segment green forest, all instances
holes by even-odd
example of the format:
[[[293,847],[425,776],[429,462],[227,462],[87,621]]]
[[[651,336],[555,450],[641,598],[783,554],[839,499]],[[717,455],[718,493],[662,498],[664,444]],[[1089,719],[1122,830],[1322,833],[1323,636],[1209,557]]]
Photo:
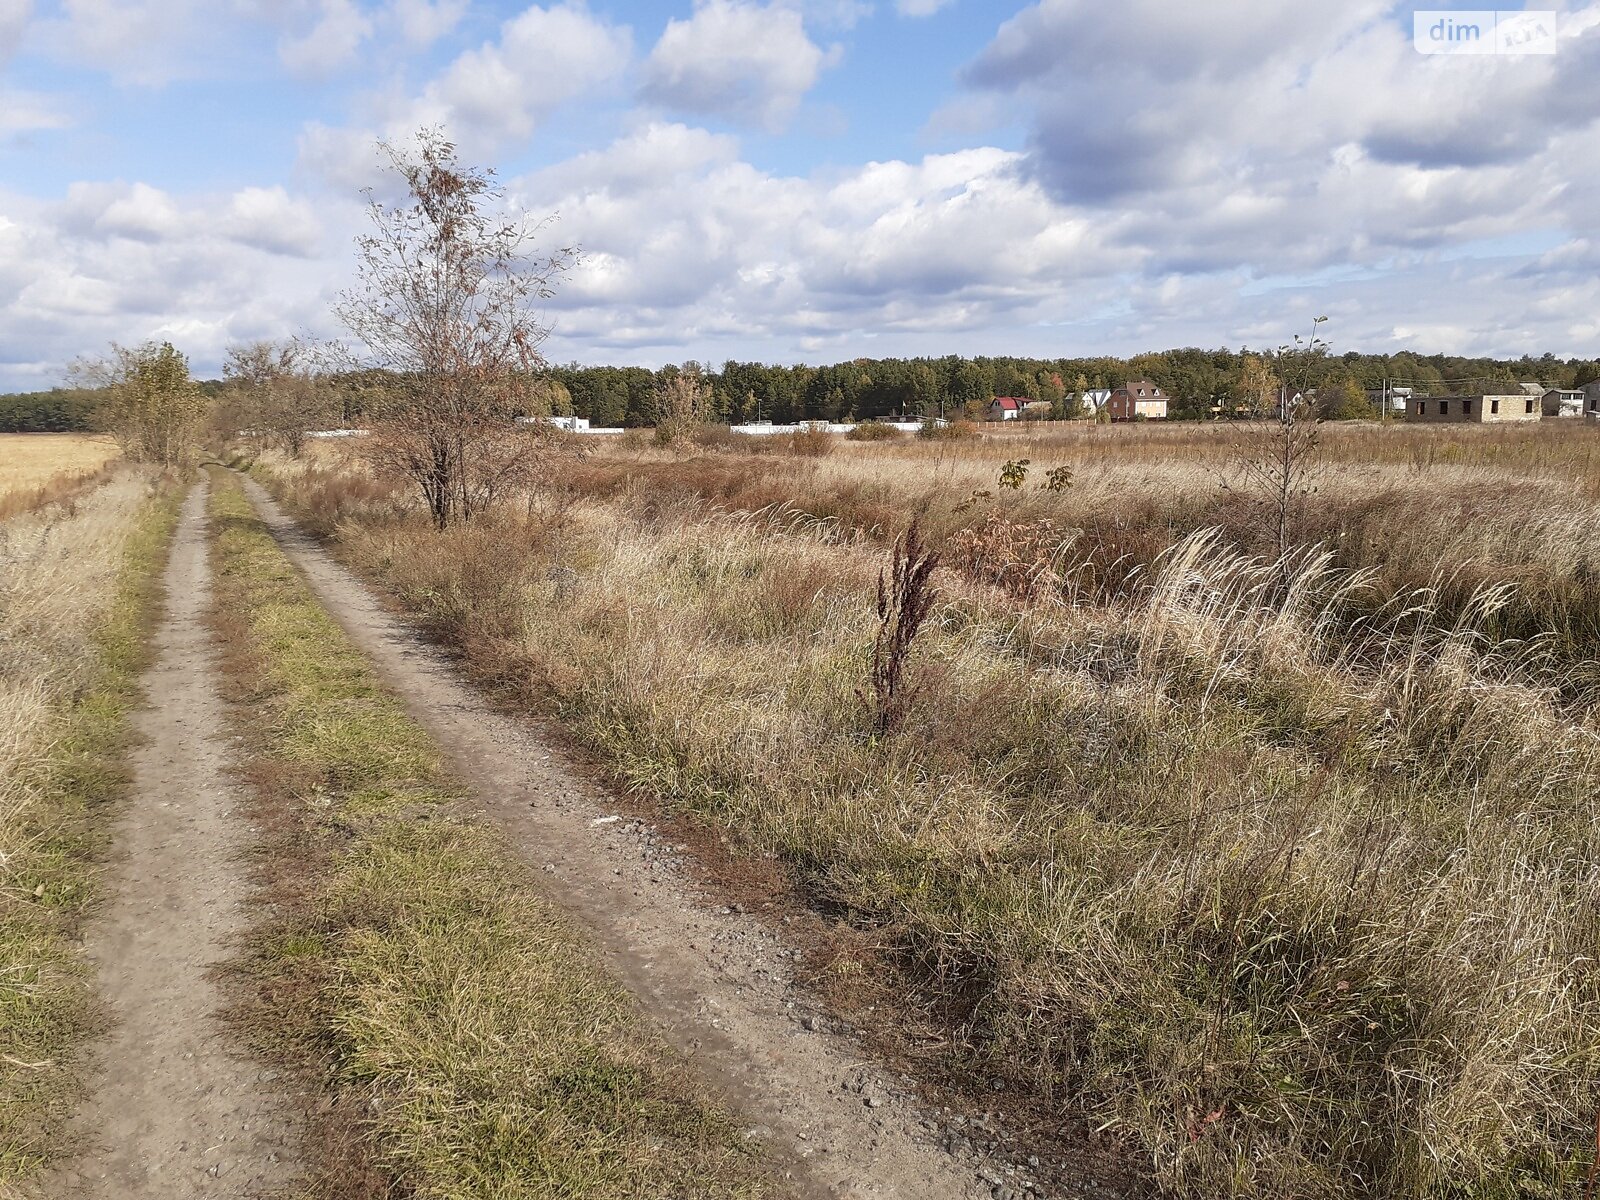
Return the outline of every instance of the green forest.
[[[888,359],[860,359],[829,366],[780,366],[729,361],[709,375],[717,420],[739,423],[759,419],[783,423],[807,419],[872,418],[891,414],[959,416],[973,401],[984,406],[994,396],[1010,396],[1051,402],[1053,415],[1066,419],[1082,415],[1077,399],[1083,391],[1147,377],[1172,396],[1171,417],[1199,420],[1227,404],[1238,381],[1246,351],[1181,349],[1124,358],[1107,357],[1046,359],[1004,357]],[[1526,381],[1571,388],[1600,377],[1600,363],[1554,358],[1489,359],[1405,354],[1386,356],[1351,353],[1319,359],[1310,383],[1331,396],[1361,395],[1362,403],[1347,403],[1325,414],[1332,417],[1371,416],[1363,408],[1365,392],[1380,389],[1385,382],[1433,395],[1493,390],[1503,384]],[[661,373],[638,368],[572,366],[552,370],[570,398],[571,412],[603,425],[649,425],[654,390]]]
[[[98,427],[97,416],[98,396],[94,391],[61,388],[42,392],[0,395],[0,433],[71,432],[89,431]]]

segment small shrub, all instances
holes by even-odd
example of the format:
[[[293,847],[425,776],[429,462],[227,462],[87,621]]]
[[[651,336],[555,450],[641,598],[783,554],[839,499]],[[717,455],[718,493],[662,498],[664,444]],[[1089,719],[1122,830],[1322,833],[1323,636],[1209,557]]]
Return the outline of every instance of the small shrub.
[[[798,430],[787,438],[789,453],[804,457],[822,457],[832,453],[835,447],[834,436],[820,429],[809,428]]]
[[[958,530],[952,537],[947,548],[952,563],[974,580],[997,587],[1020,599],[1032,600],[1053,592],[1059,594],[1064,585],[1057,561],[1073,537],[1048,520],[1024,523],[1010,521],[992,515],[981,527]]]
[[[1026,479],[1031,459],[1021,459],[1019,460],[1008,460],[1002,467],[999,474],[999,486],[1006,489],[1013,490],[1021,489]]]
[[[921,439],[940,441],[959,441],[977,437],[980,433],[977,424],[967,420],[959,420],[940,425],[931,420],[924,423],[917,435]]]
[[[1074,473],[1070,466],[1063,465],[1049,469],[1046,473],[1045,481],[1041,486],[1052,492],[1059,492],[1070,490],[1074,482]]]
[[[733,433],[729,426],[717,424],[704,424],[693,427],[687,435],[689,441],[701,449],[713,451],[730,451],[741,450],[749,439]]]
[[[844,435],[848,440],[860,442],[873,442],[897,440],[902,436],[900,431],[885,423],[874,421],[860,422]]]
[[[710,421],[712,391],[695,364],[686,364],[684,368],[659,383],[655,392],[656,423],[653,436],[658,445],[665,446],[690,435]]]
[[[956,506],[953,510],[955,514],[963,514],[984,503],[994,498],[994,493],[986,489],[975,489],[969,497]]]
[[[396,479],[377,479],[369,474],[314,468],[300,474],[297,479],[296,506],[298,515],[311,532],[320,537],[332,536],[343,522],[353,519],[393,518],[409,508],[411,496]]]

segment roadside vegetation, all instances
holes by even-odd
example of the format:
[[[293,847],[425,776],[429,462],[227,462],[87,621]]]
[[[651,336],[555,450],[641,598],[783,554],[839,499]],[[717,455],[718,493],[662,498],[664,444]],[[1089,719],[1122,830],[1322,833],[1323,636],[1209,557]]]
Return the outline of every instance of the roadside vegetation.
[[[61,1120],[77,1082],[84,1050],[100,1019],[93,981],[76,944],[83,921],[98,897],[97,870],[109,818],[126,784],[124,759],[129,747],[128,713],[138,700],[138,681],[177,505],[177,489],[133,468],[121,468],[107,481],[65,503],[47,503],[0,523],[0,1193],[14,1187],[58,1151]]]
[[[727,1113],[697,1095],[684,1068],[536,890],[512,851],[456,807],[460,798],[433,746],[313,597],[256,517],[233,477],[217,470],[212,493],[218,609],[239,699],[246,704],[259,823],[269,832],[259,860],[271,908],[242,966],[240,1020],[261,1051],[309,1072],[329,1091],[330,1130],[323,1143],[320,1194],[437,1197],[760,1197],[770,1192],[756,1147]]]
[[[1593,1161],[1600,1066],[1600,811],[1600,740],[1590,659],[1600,621],[1600,470],[1590,429],[1324,431],[1320,477],[1266,497],[1241,483],[1228,442],[1209,429],[1075,429],[1065,435],[837,444],[830,455],[632,441],[549,463],[544,482],[468,524],[438,533],[410,493],[368,473],[355,446],[305,464],[265,459],[264,472],[305,521],[467,655],[477,672],[562,715],[631,787],[723,830],[745,852],[779,854],[815,901],[874,933],[910,996],[947,1023],[954,1057],[1132,1139],[1168,1186],[1187,1196],[1550,1197],[1575,1194]],[[901,663],[904,705],[883,722],[880,582],[890,545],[916,516],[940,595]]]
[[[106,356],[76,359],[68,371],[82,389],[98,396],[96,419],[98,427],[109,433],[128,459],[169,469],[194,465],[214,404],[199,384],[190,378],[187,358],[167,342],[149,342],[135,348],[112,344]]]

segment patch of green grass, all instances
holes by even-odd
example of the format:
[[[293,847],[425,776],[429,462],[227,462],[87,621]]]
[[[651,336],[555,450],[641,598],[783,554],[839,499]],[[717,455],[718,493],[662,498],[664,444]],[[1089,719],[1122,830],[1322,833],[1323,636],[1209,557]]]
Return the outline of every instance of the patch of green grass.
[[[248,1015],[257,1044],[320,1066],[341,1108],[355,1095],[367,1102],[361,1132],[383,1174],[405,1194],[450,1200],[547,1197],[758,1197],[770,1193],[757,1150],[729,1115],[705,1099],[620,986],[596,966],[576,936],[531,887],[525,868],[493,832],[462,817],[437,751],[301,582],[231,477],[218,472],[212,498],[219,611],[235,624],[234,669],[246,691],[265,802],[277,812],[278,843],[294,852],[269,856],[276,912],[255,939],[246,971],[257,994]]]
[[[139,676],[147,660],[149,633],[156,614],[162,571],[181,496],[175,488],[152,492],[134,521],[110,604],[94,632],[88,685],[61,699],[46,758],[35,766],[37,801],[22,808],[18,828],[7,831],[7,844],[20,847],[0,873],[0,1095],[0,1190],[39,1169],[60,1149],[61,1119],[78,1084],[83,1048],[102,1022],[92,976],[75,946],[80,925],[99,895],[96,865],[103,855],[109,812],[123,796],[128,780],[124,763],[130,744],[129,713],[139,700]]]

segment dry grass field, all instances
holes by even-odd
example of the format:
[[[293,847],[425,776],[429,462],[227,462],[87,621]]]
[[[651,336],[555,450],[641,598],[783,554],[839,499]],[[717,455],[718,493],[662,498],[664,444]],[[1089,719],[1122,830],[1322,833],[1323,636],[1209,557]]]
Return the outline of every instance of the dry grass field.
[[[110,437],[94,435],[41,433],[37,434],[0,434],[0,517],[28,509],[63,494],[98,474],[120,454]]]
[[[127,469],[72,503],[23,513],[0,523],[0,1194],[37,1166],[63,1140],[62,1117],[100,1013],[82,948],[82,924],[98,892],[95,859],[104,845],[104,815],[124,789],[123,759],[128,749],[126,718],[133,703],[153,591],[175,505],[143,472]],[[0,449],[35,438],[0,439]]]
[[[870,937],[923,1020],[946,1031],[949,1059],[1123,1136],[1168,1187],[1188,1197],[1551,1197],[1577,1194],[1594,1156],[1600,1072],[1600,535],[1600,431],[1549,421],[1528,430],[1332,427],[1291,511],[1292,550],[1280,559],[1262,497],[1242,488],[1228,431],[1193,427],[1081,427],[944,442],[742,444],[724,436],[664,449],[632,436],[553,459],[543,485],[476,524],[436,534],[410,494],[364,470],[358,446],[264,466],[305,519],[407,603],[487,677],[558,713],[634,788],[791,867],[807,894]],[[873,601],[887,546],[915,517],[941,555],[933,617],[908,661],[915,697],[900,730],[876,733],[868,675],[877,627]]]

